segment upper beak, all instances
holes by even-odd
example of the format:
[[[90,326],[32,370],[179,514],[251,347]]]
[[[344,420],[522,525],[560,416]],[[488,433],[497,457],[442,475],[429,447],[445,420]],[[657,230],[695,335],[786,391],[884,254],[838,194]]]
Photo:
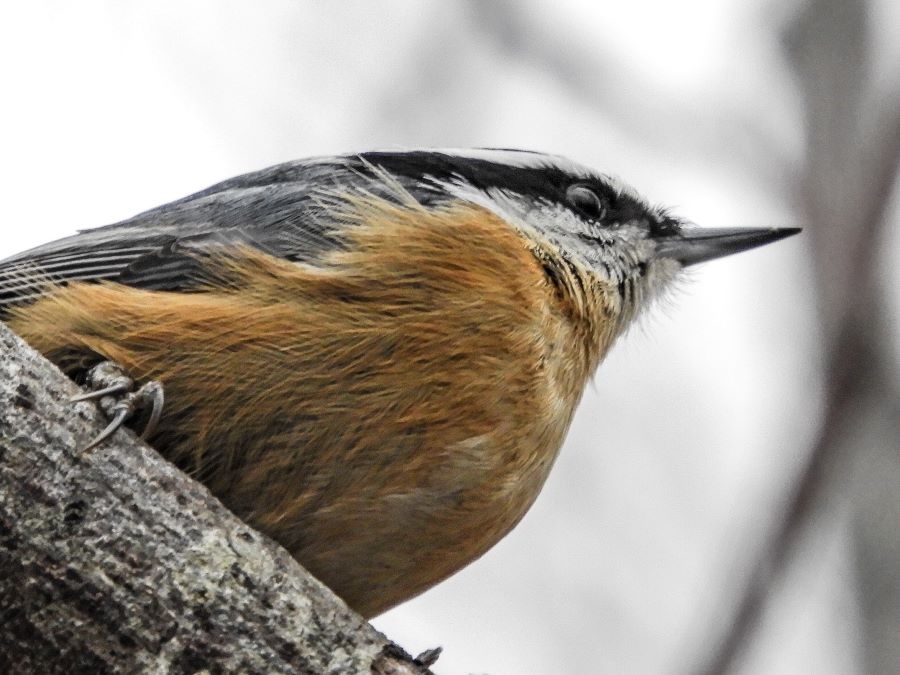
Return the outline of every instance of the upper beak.
[[[687,230],[676,235],[666,236],[658,238],[656,251],[658,256],[677,259],[684,267],[747,250],[776,241],[800,232],[801,228],[713,228]]]

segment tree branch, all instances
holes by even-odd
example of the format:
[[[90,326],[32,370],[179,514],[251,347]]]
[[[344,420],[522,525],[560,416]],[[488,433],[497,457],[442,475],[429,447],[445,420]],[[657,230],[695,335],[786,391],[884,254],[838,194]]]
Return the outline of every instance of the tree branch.
[[[118,432],[111,441],[89,453],[79,452],[103,425],[93,405],[69,403],[78,387],[0,323],[0,645],[0,672],[28,673],[187,672],[371,673],[396,675],[428,672],[429,658],[414,660],[359,617],[275,543],[242,523],[207,491],[130,434]]]

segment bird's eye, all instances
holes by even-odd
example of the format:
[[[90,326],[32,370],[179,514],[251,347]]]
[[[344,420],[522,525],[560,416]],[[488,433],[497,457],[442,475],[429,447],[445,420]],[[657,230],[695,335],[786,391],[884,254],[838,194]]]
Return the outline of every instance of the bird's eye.
[[[592,219],[599,220],[604,218],[606,214],[606,209],[603,201],[599,195],[592,189],[582,184],[576,184],[569,187],[566,192],[566,197],[570,205]]]

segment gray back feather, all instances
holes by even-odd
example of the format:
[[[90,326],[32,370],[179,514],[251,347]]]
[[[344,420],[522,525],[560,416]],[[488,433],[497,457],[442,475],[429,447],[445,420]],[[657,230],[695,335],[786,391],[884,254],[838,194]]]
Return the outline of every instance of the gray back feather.
[[[337,186],[369,188],[373,181],[368,166],[355,157],[337,157],[290,162],[227,180],[202,191],[115,224],[84,231],[13,256],[0,263],[0,309],[38,298],[51,283],[110,280],[136,287],[161,290],[189,290],[203,280],[201,259],[196,255],[219,245],[246,245],[288,260],[312,262],[342,244],[319,199]]]

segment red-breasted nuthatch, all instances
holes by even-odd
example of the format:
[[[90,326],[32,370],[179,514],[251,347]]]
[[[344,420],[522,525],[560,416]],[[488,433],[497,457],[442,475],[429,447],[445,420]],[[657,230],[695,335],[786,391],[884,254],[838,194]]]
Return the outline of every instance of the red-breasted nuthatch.
[[[167,403],[149,439],[164,455],[204,482],[235,513],[285,546],[301,563],[364,616],[373,616],[427,589],[485,552],[516,524],[539,494],[588,380],[618,334],[689,265],[758,246],[795,233],[796,229],[692,229],[616,180],[555,156],[512,150],[376,152],[291,162],[235,178],[117,224],[85,231],[0,262],[0,309],[14,329],[74,377],[86,378],[99,393],[122,392],[128,380],[162,383]],[[162,389],[147,383],[116,409],[113,431],[135,402],[145,401],[157,416]]]

